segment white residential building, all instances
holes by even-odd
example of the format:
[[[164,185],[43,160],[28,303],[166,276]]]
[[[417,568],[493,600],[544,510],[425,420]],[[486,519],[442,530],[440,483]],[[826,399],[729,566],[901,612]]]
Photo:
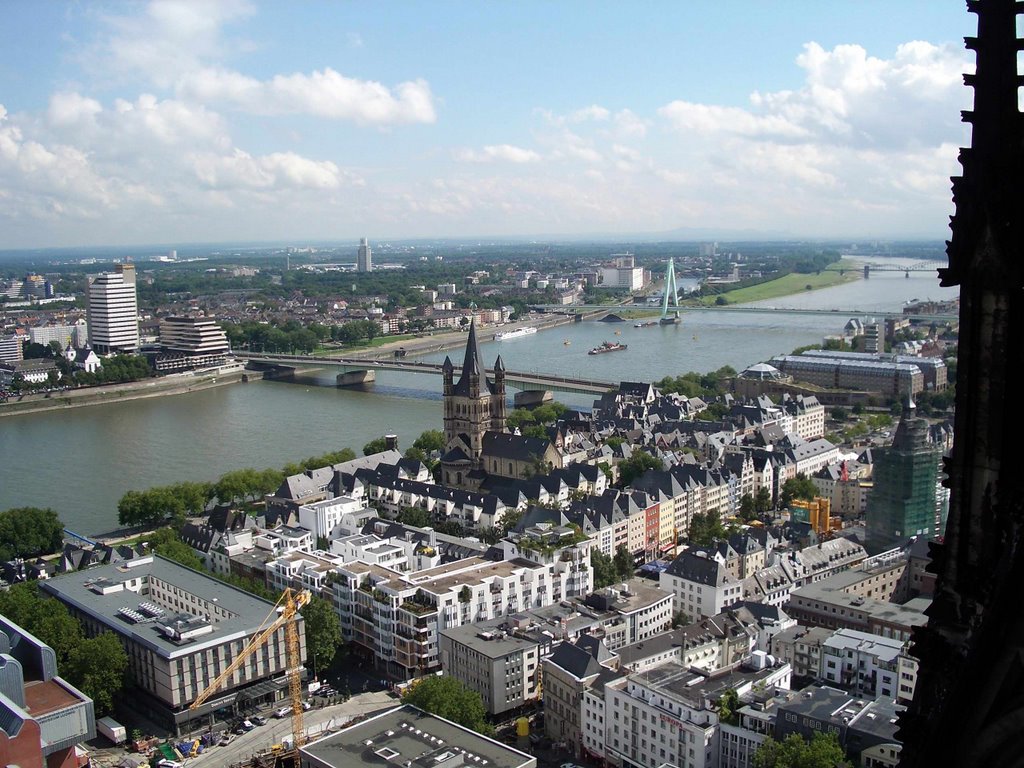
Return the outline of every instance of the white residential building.
[[[677,557],[669,567],[660,574],[659,582],[662,589],[675,595],[675,610],[681,610],[691,621],[715,615],[743,600],[743,581],[730,575],[726,566],[710,557],[707,552],[687,550]]]
[[[788,665],[756,668],[737,667],[714,675],[689,670],[678,663],[672,662],[607,684],[605,688],[605,748],[607,759],[617,765],[629,764],[643,768],[655,768],[667,764],[688,768],[717,768],[719,755],[719,721],[716,703],[727,690],[734,690],[741,698],[750,696],[755,686],[759,688],[789,690],[790,670]]]

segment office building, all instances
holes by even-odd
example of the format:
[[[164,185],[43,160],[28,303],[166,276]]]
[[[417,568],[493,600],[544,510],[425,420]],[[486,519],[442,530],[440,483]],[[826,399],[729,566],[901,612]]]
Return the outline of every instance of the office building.
[[[361,768],[372,765],[411,768],[455,768],[459,766],[476,766],[480,768],[537,768],[537,758],[445,719],[431,714],[409,704],[384,711],[303,746],[300,750],[300,765],[304,768]]]
[[[137,713],[175,734],[207,724],[216,711],[237,713],[239,707],[270,703],[287,695],[285,628],[281,626],[217,694],[191,712],[188,706],[236,657],[274,611],[273,604],[214,578],[158,556],[149,556],[78,571],[40,582],[40,589],[64,603],[91,635],[111,630],[120,640],[128,654],[132,707]],[[304,622],[297,618],[302,661],[305,657]]]
[[[931,540],[945,531],[945,520],[936,496],[942,448],[929,440],[929,425],[926,419],[916,417],[915,408],[905,408],[890,447],[874,450],[873,489],[866,513],[866,550],[873,555],[904,544],[912,537],[920,535]]]
[[[357,272],[373,272],[372,257],[372,251],[366,238],[361,238],[357,253]]]
[[[135,267],[130,264],[120,264],[115,272],[99,274],[88,279],[86,290],[88,333],[90,346],[99,354],[135,353],[139,348],[139,333]]]
[[[23,336],[15,334],[10,336],[0,337],[0,362],[5,362],[14,363],[23,360]]]
[[[223,365],[230,348],[224,331],[213,318],[168,317],[160,320],[160,352],[154,360],[154,366],[157,371],[187,370],[202,367]]]

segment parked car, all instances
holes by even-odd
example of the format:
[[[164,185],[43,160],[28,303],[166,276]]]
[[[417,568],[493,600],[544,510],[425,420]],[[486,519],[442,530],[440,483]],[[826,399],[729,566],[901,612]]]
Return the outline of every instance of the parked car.
[[[266,717],[260,715],[257,715],[251,718],[251,720],[254,725],[259,726],[265,725],[268,721]]]
[[[291,714],[292,710],[292,706],[284,706],[275,711],[274,717],[278,718],[282,718],[286,717]]]
[[[221,746],[226,746],[233,741],[233,735],[227,732],[220,738],[222,739],[217,743]]]

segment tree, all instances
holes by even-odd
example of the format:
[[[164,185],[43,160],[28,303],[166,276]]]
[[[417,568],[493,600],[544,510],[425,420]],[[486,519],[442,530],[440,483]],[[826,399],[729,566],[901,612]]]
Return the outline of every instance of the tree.
[[[636,569],[633,557],[625,545],[619,545],[615,553],[613,560],[616,575],[619,580],[627,580],[634,577]]]
[[[735,689],[729,687],[722,695],[718,703],[718,714],[721,721],[731,725],[738,725],[738,711],[741,705],[739,697]]]
[[[433,522],[430,515],[426,510],[416,507],[403,507],[399,512],[396,518],[398,522],[415,527],[423,527],[430,526]]]
[[[363,452],[365,456],[367,456],[385,451],[387,448],[387,443],[386,438],[382,436],[372,440],[363,446]]]
[[[781,503],[783,507],[788,507],[794,499],[813,500],[819,493],[818,488],[811,479],[801,474],[784,482],[781,492]]]
[[[485,718],[485,708],[480,694],[467,688],[454,677],[433,675],[414,682],[402,695],[403,703],[412,705],[438,716],[443,717],[485,735],[491,734],[493,729]]]
[[[445,447],[445,438],[444,433],[440,430],[426,430],[415,440],[412,447],[420,450],[428,455],[435,451],[443,451]]]
[[[0,561],[7,561],[16,558],[28,558],[60,552],[63,545],[63,525],[54,510],[47,508],[23,507],[9,509],[0,513]]]
[[[688,533],[689,543],[700,546],[707,546],[716,540],[725,538],[728,532],[723,525],[717,509],[711,509],[704,513],[696,513],[692,516]]]
[[[312,663],[314,672],[329,666],[343,641],[341,626],[339,616],[328,601],[318,596],[314,596],[300,611],[304,619],[308,658]]]
[[[622,487],[626,487],[635,479],[641,476],[649,469],[662,470],[663,465],[660,459],[643,451],[635,451],[631,457],[619,463],[618,467],[619,473],[619,483]]]
[[[758,514],[763,514],[768,511],[771,507],[772,500],[770,491],[765,487],[760,487],[756,493],[754,498],[755,508]]]
[[[610,585],[614,583],[618,580],[618,575],[612,558],[595,548],[591,552],[591,565],[593,569],[594,589],[599,589]]]
[[[174,561],[184,566],[200,571],[204,570],[204,563],[192,548],[182,541],[176,531],[170,527],[158,528],[147,541],[152,551],[166,558]]]
[[[120,640],[111,632],[107,631],[88,639],[82,640],[72,652],[68,664],[61,671],[71,682],[94,701],[97,715],[103,715],[113,711],[113,701],[124,686],[128,664],[128,659]]]
[[[5,591],[0,591],[0,613],[54,649],[57,656],[58,667],[62,667],[83,636],[81,625],[70,614],[66,607],[55,599],[42,596],[38,591],[36,582],[23,582],[14,585]]]
[[[178,524],[184,521],[185,503],[174,491],[172,487],[156,487],[143,491],[128,491],[120,499],[118,505],[118,517],[120,524],[134,527],[151,526],[162,523],[170,518]]]
[[[212,483],[204,482],[182,482],[171,486],[171,491],[180,501],[185,511],[189,514],[195,516],[202,515],[206,510],[207,505],[214,494]]]
[[[759,746],[751,761],[752,768],[844,768],[850,765],[845,759],[845,754],[835,734],[815,733],[810,742],[805,741],[799,734],[790,734],[782,742],[769,738]]]
[[[749,494],[743,494],[740,501],[739,518],[745,522],[750,522],[756,518],[755,498]]]

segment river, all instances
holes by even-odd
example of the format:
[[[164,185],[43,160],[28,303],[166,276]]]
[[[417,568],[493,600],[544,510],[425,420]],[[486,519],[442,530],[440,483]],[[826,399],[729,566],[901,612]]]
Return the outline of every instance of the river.
[[[29,505],[55,508],[70,529],[83,534],[98,534],[116,527],[116,503],[125,491],[190,479],[212,480],[227,471],[243,467],[273,467],[347,446],[358,452],[372,438],[393,431],[406,447],[424,430],[441,428],[440,378],[434,375],[380,372],[372,391],[340,390],[329,386],[334,374],[312,375],[308,384],[252,382],[183,395],[0,418],[0,509]],[[650,381],[690,371],[706,372],[728,364],[738,369],[840,332],[849,315],[818,316],[689,312],[678,326],[634,328],[632,323],[579,323],[504,342],[487,342],[481,349],[488,366],[500,352],[508,370],[560,373],[589,379]],[[934,273],[875,272],[870,279],[760,303],[768,307],[861,309],[868,313],[898,311],[908,299],[949,299],[959,294],[956,288],[939,288]],[[589,357],[586,351],[604,340],[626,343],[625,351]],[[590,406],[592,396],[558,395],[560,400],[574,406]],[[458,367],[463,353],[458,349],[450,353]],[[443,353],[423,359],[443,360]]]

